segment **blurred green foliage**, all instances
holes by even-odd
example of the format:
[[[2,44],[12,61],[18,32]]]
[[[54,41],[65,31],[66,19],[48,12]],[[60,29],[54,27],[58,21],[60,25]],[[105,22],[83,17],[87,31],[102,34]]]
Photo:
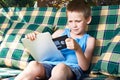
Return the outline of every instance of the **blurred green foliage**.
[[[35,1],[38,1],[36,0],[0,0],[0,7],[33,7],[35,3]],[[43,7],[48,6],[55,7],[59,8],[63,6],[67,6],[65,5],[70,1],[72,0],[39,0],[39,6],[45,6]],[[90,6],[95,6],[110,5],[119,5],[120,4],[120,0],[84,0],[90,4]]]
[[[0,6],[3,7],[33,7],[35,3],[36,0],[0,0]]]
[[[68,2],[72,0],[38,0],[38,6],[41,7],[49,7],[47,6],[52,7],[54,7],[59,8],[67,5]]]

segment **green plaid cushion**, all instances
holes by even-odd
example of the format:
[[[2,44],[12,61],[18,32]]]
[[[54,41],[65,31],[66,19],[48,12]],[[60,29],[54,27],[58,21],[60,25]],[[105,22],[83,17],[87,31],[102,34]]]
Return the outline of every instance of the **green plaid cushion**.
[[[3,11],[2,13],[2,7],[0,10],[0,24],[5,23],[9,23],[10,20],[6,14],[5,15]]]
[[[0,31],[0,45],[3,39],[3,33],[4,32]]]
[[[97,62],[99,58],[106,50],[108,45],[111,41],[111,40],[114,36],[114,32],[116,31],[114,31],[116,28],[116,26],[119,22],[120,18],[120,14],[119,10],[120,12],[120,6],[118,5],[114,5],[116,6],[95,6],[91,7],[92,11],[92,20],[90,24],[89,24],[87,29],[87,33],[96,38],[96,44],[93,56],[92,61],[90,68],[90,72],[93,67],[94,69],[94,66]]]
[[[3,35],[4,31],[8,29],[10,26],[11,21],[9,20],[4,16],[0,15],[0,45],[3,39]]]
[[[13,21],[21,22],[28,23],[26,22],[32,23],[43,24],[48,25],[52,25],[54,21],[54,19],[56,12],[57,9],[52,7],[40,7],[36,8],[32,7],[27,7],[29,8],[24,7],[20,8],[21,7],[11,7],[7,8],[2,8],[1,7],[0,12],[3,12],[0,14],[1,16],[2,21],[0,21],[0,23],[4,23],[2,22],[5,21],[7,19]]]
[[[55,16],[54,25],[55,25],[59,28],[62,28],[63,29],[67,24],[66,9],[66,7],[62,7],[64,8],[61,8],[57,11]]]
[[[109,44],[108,45],[107,51],[106,52],[102,54],[100,58],[91,72],[92,73],[101,73],[107,75],[120,77],[120,26],[115,30],[114,34],[115,33],[114,37],[113,38]]]
[[[33,60],[33,59],[29,53],[28,55],[28,53],[24,47],[21,41],[21,38],[23,38],[25,34],[29,33],[33,31],[46,32],[50,32],[52,35],[53,29],[52,31],[53,27],[49,25],[50,26],[46,26],[35,24],[21,23],[13,22],[8,30],[5,30],[3,36],[4,38],[1,44],[0,49],[0,66],[5,66],[9,67],[16,68],[24,69],[29,61]]]
[[[22,72],[22,71],[17,69],[7,68],[3,67],[5,68],[1,67],[0,68],[0,78],[3,78],[1,79],[6,78],[16,76],[18,74]]]

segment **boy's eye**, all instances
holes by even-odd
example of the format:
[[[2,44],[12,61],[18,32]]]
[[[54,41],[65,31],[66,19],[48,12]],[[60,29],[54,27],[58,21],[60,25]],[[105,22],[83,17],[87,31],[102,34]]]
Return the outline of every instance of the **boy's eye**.
[[[74,22],[81,22],[81,20],[77,20]]]
[[[73,21],[70,21],[72,20],[68,21],[70,23]]]
[[[74,20],[76,21],[69,20],[68,22],[70,23],[75,22],[79,23],[80,22],[83,20]]]

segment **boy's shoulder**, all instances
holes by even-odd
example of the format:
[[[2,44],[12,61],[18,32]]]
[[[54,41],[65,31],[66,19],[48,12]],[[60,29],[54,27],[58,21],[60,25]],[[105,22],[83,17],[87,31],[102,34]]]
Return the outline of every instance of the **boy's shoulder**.
[[[53,39],[54,38],[61,36],[61,35],[64,31],[64,29],[59,29],[55,31],[52,35]]]
[[[95,38],[91,36],[89,36],[89,39],[95,40]]]
[[[95,38],[91,36],[90,35],[87,41],[89,43],[95,43]]]
[[[96,39],[92,36],[88,34],[89,35],[88,39],[90,40],[94,40]]]

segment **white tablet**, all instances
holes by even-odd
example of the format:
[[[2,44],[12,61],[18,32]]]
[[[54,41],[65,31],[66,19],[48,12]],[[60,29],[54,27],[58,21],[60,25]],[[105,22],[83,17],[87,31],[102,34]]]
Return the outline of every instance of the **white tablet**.
[[[60,51],[58,50],[52,39],[52,37],[50,33],[48,32],[44,32],[46,33],[42,33],[38,34],[36,39],[32,41],[26,38],[23,38],[22,41],[24,46],[30,53],[36,61],[45,61],[50,59],[51,60],[55,61],[60,60],[64,60],[64,58]]]

